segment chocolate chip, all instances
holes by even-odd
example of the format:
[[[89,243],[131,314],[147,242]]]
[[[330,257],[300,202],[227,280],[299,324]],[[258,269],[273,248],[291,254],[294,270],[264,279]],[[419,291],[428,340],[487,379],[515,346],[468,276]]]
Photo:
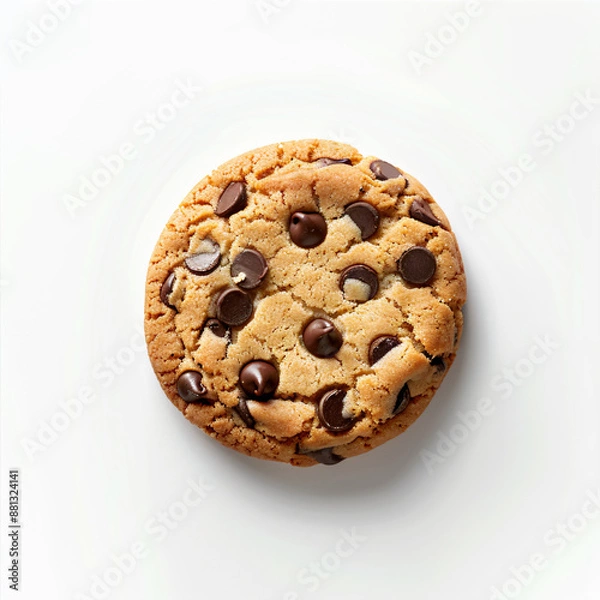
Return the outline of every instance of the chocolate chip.
[[[399,259],[397,264],[400,274],[405,281],[412,284],[420,286],[428,284],[432,279],[435,273],[437,264],[435,256],[426,248],[415,246],[405,251]]]
[[[248,363],[241,369],[239,377],[240,384],[242,388],[247,395],[256,400],[265,401],[271,398],[277,388],[279,381],[279,375],[277,370],[274,365],[266,361],[260,360],[255,360]]]
[[[322,157],[312,162],[318,168],[329,166],[333,164],[342,164],[351,165],[352,163],[349,158],[335,159],[327,157]]]
[[[331,431],[338,432],[348,431],[355,423],[355,418],[344,416],[343,412],[344,406],[344,400],[346,393],[344,390],[336,389],[325,393],[319,401],[317,414],[322,425]]]
[[[186,371],[177,378],[177,390],[180,397],[185,401],[190,403],[203,402],[208,391],[202,383],[202,375],[196,371]]]
[[[307,456],[312,458],[318,462],[325,465],[333,465],[338,464],[346,458],[340,456],[333,453],[333,448],[324,448],[319,450],[313,451],[303,452],[303,454]]]
[[[396,336],[384,335],[376,338],[371,342],[369,350],[369,363],[372,365],[381,359],[386,354],[400,343]]]
[[[316,318],[307,325],[303,332],[303,337],[304,343],[308,351],[317,357],[326,358],[330,357],[337,353],[343,343],[343,339],[340,333],[330,321],[320,318]]]
[[[255,424],[255,420],[252,415],[250,411],[244,398],[240,398],[239,401],[238,406],[234,408],[234,409],[245,424],[250,428],[254,428]]]
[[[249,321],[252,315],[253,309],[253,305],[252,300],[246,292],[235,288],[227,288],[217,297],[217,318],[227,325],[234,327],[243,325]]]
[[[440,220],[434,215],[428,202],[421,198],[416,198],[412,203],[409,210],[410,217],[427,224],[434,226],[441,226],[442,224]]]
[[[443,357],[439,356],[436,356],[431,359],[430,364],[432,366],[436,368],[437,373],[441,373],[445,371],[446,367]]]
[[[209,329],[216,336],[221,338],[226,337],[228,331],[225,325],[218,320],[219,319],[211,318],[206,321],[205,327]]]
[[[394,407],[392,411],[392,415],[396,415],[405,410],[409,403],[411,399],[410,393],[409,389],[408,384],[405,384],[398,394]]]
[[[380,217],[378,212],[370,203],[360,201],[351,204],[346,207],[345,212],[354,222],[359,228],[361,232],[361,237],[364,241],[376,233],[379,225],[379,221]]]
[[[374,175],[376,179],[381,180],[385,180],[392,179],[402,176],[401,172],[395,167],[389,163],[385,161],[380,160],[376,160],[370,163],[370,169]]]
[[[324,241],[327,233],[327,225],[325,220],[321,214],[317,213],[296,212],[292,214],[289,225],[289,231],[292,241],[297,245],[304,248],[312,248],[317,246]]]
[[[264,258],[260,252],[251,249],[247,249],[238,254],[231,265],[231,275],[239,287],[246,289],[252,289],[257,287],[261,284],[268,272],[268,267]]]
[[[340,289],[343,291],[346,298],[352,301],[364,302],[373,298],[376,294],[378,290],[378,278],[377,274],[371,267],[361,264],[349,266],[342,271],[339,284]],[[360,286],[356,289],[351,288],[351,280],[358,281],[368,287]]]
[[[218,200],[215,212],[216,215],[222,217],[228,217],[246,207],[247,198],[245,185],[241,182],[231,182],[221,194]]]
[[[171,272],[168,276],[163,283],[161,287],[160,294],[161,301],[167,306],[171,308],[175,308],[169,301],[169,297],[173,290],[174,285],[175,281],[175,273]]]
[[[197,275],[206,275],[213,271],[220,264],[221,255],[219,245],[214,241],[207,239],[202,242],[199,252],[189,256],[185,260],[186,267],[193,273]]]

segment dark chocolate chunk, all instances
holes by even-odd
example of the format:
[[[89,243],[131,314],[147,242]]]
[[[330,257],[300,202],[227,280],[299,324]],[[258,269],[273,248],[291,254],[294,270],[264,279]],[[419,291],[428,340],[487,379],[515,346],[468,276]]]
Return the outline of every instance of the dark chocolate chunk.
[[[211,318],[207,320],[205,325],[213,334],[221,338],[226,337],[228,331],[226,326],[217,319],[215,318]]]
[[[378,277],[376,272],[371,267],[361,264],[349,266],[343,270],[340,279],[339,286],[342,291],[346,292],[345,286],[348,280],[357,280],[367,285],[369,289],[367,298],[364,301],[372,299],[376,294],[378,290]],[[350,298],[352,300],[356,299]]]
[[[245,393],[251,398],[262,401],[266,401],[272,397],[279,383],[279,375],[277,370],[274,365],[269,362],[262,360],[255,360],[248,363],[241,369],[239,377],[240,384]]]
[[[325,167],[334,164],[342,164],[351,165],[352,163],[349,158],[335,159],[327,157],[322,157],[312,162],[318,168]]]
[[[343,341],[341,334],[331,322],[325,319],[320,318],[316,318],[307,325],[303,332],[303,341],[308,351],[317,357],[326,358],[333,356],[339,350],[342,345]]]
[[[266,276],[268,271],[268,266],[264,258],[260,252],[252,249],[247,249],[238,254],[233,261],[231,267],[231,275],[234,280],[242,276],[237,283],[238,286],[245,289],[252,289],[258,287],[262,282]]]
[[[242,290],[235,288],[227,288],[217,297],[217,318],[224,323],[232,327],[242,326],[250,320],[253,310],[253,305],[252,300],[248,293]]]
[[[312,248],[321,244],[325,239],[327,232],[327,225],[325,219],[321,214],[317,213],[296,212],[292,214],[289,225],[289,231],[292,241],[297,245],[304,248]]]
[[[441,226],[442,224],[440,220],[434,215],[428,202],[421,198],[416,198],[412,203],[409,210],[410,217],[427,224],[434,226]]]
[[[371,342],[369,350],[369,363],[372,365],[381,359],[386,354],[400,343],[396,336],[384,335],[376,338]]]
[[[245,185],[241,182],[231,182],[221,194],[218,200],[215,212],[216,215],[222,217],[228,217],[237,212],[245,208],[247,200],[246,189]]]
[[[161,287],[160,294],[161,301],[167,306],[171,308],[175,308],[169,301],[169,297],[173,290],[174,285],[175,281],[175,273],[172,271],[168,276],[163,283]]]
[[[320,421],[322,425],[331,431],[338,432],[348,431],[354,424],[356,419],[352,417],[347,417],[343,415],[344,403],[344,399],[346,395],[346,391],[339,389],[334,389],[324,394],[319,401],[317,413]]]
[[[212,240],[204,240],[204,248],[199,252],[189,256],[185,260],[186,267],[193,273],[197,275],[206,275],[213,271],[219,265],[221,257],[220,248],[218,244]]]
[[[437,264],[435,256],[426,248],[415,246],[405,251],[398,261],[397,265],[401,276],[407,282],[419,286],[427,285],[432,279],[435,273]]]
[[[354,222],[359,228],[361,232],[361,237],[364,241],[375,234],[378,228],[380,219],[379,212],[370,203],[360,201],[351,204],[346,207],[345,212]]]
[[[338,464],[346,458],[340,456],[333,453],[333,448],[325,448],[314,451],[303,452],[303,454],[312,458],[318,462],[325,465],[333,465]]]
[[[446,367],[445,361],[444,361],[443,357],[439,356],[436,356],[431,359],[430,364],[432,366],[436,368],[437,372],[437,373],[441,373],[445,371]]]
[[[405,410],[409,403],[411,399],[410,393],[408,385],[409,384],[405,384],[398,394],[394,407],[392,411],[392,415],[398,414]]]
[[[234,408],[234,409],[245,424],[250,428],[254,428],[255,424],[255,420],[252,415],[244,398],[240,398],[239,401],[238,406]]]
[[[376,160],[370,163],[370,169],[374,175],[376,179],[381,180],[386,180],[396,178],[402,175],[400,171],[395,167],[389,163],[385,161],[380,160]]]
[[[177,378],[177,390],[180,397],[185,401],[190,403],[206,401],[207,390],[202,383],[202,375],[196,371],[185,371]]]

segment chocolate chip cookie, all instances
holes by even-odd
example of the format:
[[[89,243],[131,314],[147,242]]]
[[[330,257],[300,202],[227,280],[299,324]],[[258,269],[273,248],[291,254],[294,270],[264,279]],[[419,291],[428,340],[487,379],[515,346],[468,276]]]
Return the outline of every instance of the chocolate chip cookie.
[[[370,450],[405,430],[423,412],[454,360],[462,329],[466,284],[460,252],[446,216],[419,182],[390,163],[372,156],[364,157],[352,146],[325,140],[305,140],[264,146],[227,162],[197,184],[170,218],[152,254],[146,284],[145,329],[150,359],[164,392],[186,418],[222,443],[251,456],[304,466],[335,463]]]

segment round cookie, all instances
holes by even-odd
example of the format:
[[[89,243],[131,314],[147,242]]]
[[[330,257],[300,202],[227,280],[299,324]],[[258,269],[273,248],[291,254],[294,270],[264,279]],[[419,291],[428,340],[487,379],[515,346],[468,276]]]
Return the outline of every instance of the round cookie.
[[[267,146],[247,153],[222,165],[193,188],[169,220],[152,254],[146,283],[145,330],[151,362],[164,392],[186,418],[225,445],[251,456],[304,466],[335,463],[370,450],[405,430],[425,409],[455,358],[462,328],[462,307],[466,298],[466,284],[460,252],[446,216],[418,180],[377,157],[363,157],[351,146],[326,140],[303,140]]]

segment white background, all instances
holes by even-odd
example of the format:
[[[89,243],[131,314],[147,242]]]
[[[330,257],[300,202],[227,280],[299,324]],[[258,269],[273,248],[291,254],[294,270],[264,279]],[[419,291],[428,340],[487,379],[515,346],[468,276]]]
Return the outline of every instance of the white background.
[[[31,34],[31,23],[54,27],[45,1],[2,3],[1,263],[2,598],[46,599],[597,599],[599,593],[600,513],[586,500],[600,490],[598,377],[598,244],[600,177],[600,6],[597,3],[484,2],[459,33],[447,15],[465,12],[465,3],[254,1],[221,2],[84,1],[72,7],[52,31]],[[416,175],[430,190],[449,216],[460,242],[470,283],[461,355],[424,417],[403,435],[377,450],[331,468],[304,469],[250,459],[226,449],[193,427],[166,400],[140,347],[146,261],[167,218],[190,188],[221,161],[263,144],[309,136],[352,142],[363,153],[377,155]],[[21,469],[21,596],[8,589],[7,501],[8,468]],[[134,156],[85,204],[69,211],[65,203],[124,143]],[[535,165],[510,189],[502,184],[499,169],[514,168],[527,153]],[[484,189],[503,196],[473,223],[468,218],[468,207],[477,208]],[[185,508],[190,479],[211,488],[199,505]],[[487,398],[490,409],[468,431],[460,417]],[[567,116],[579,93],[597,99],[576,122]],[[190,100],[175,111],[165,107],[180,84],[191,85]],[[144,554],[126,569],[116,570],[112,556],[123,556],[143,544]],[[152,531],[162,510],[180,519],[165,536]],[[542,339],[554,347],[535,353],[539,364],[528,362],[531,349]],[[566,131],[553,140],[544,128],[557,122]],[[342,531],[356,535],[356,549],[341,543]],[[143,123],[153,112],[168,118],[149,128]],[[522,373],[510,384],[505,368]],[[527,567],[535,554],[543,570]],[[81,405],[78,394],[93,394],[89,403]]]

